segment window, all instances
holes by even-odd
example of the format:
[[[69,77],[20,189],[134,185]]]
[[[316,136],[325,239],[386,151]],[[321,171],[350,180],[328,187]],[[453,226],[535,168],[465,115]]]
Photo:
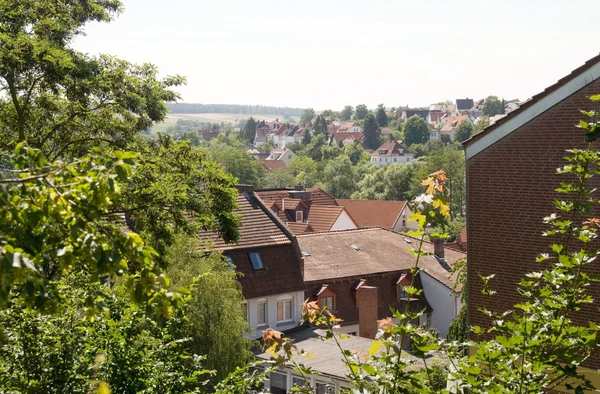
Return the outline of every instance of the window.
[[[304,387],[306,383],[306,381],[300,377],[292,376],[292,387]]]
[[[398,298],[401,299],[408,299],[409,297],[409,296],[405,289],[404,291],[404,286],[400,285],[398,285]]]
[[[397,158],[395,156],[394,158],[394,162],[397,162]]]
[[[244,313],[244,317],[247,323],[248,321],[249,323],[249,306],[247,302],[243,302],[241,306],[242,308],[242,312]]]
[[[315,387],[315,393],[318,394],[327,394],[326,387],[327,386],[325,383],[317,381]]]
[[[358,336],[358,332],[356,331],[352,332],[349,332],[348,335]]]
[[[260,270],[264,269],[263,263],[259,253],[257,252],[249,252],[248,255],[250,259],[252,267],[255,270]]]
[[[329,296],[327,297],[323,297],[319,298],[319,305],[321,308],[322,309],[327,308],[327,310],[332,311],[334,310],[334,298],[333,296]]]
[[[402,221],[402,227],[406,227],[406,219],[403,218]]]
[[[286,374],[271,372],[270,375],[270,392],[276,394],[287,394],[287,376]]]
[[[267,323],[267,302],[265,301],[258,301],[257,304],[257,325],[259,326],[266,325]]]
[[[287,321],[291,321],[292,319],[292,300],[290,299],[288,300],[284,300],[278,301],[277,306],[277,320],[278,322]]]
[[[303,211],[296,211],[296,222],[303,222]]]

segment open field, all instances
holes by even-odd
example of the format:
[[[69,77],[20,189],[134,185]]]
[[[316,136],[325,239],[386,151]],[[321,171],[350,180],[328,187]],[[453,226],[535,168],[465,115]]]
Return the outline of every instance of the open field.
[[[195,120],[203,122],[219,123],[223,122],[236,124],[240,120],[247,119],[251,116],[258,120],[272,121],[276,119],[283,120],[283,116],[271,115],[260,115],[238,114],[216,113],[188,114],[181,114],[169,114],[164,122],[154,126],[151,131],[154,134],[160,132],[165,132],[168,127],[175,125],[178,119],[184,119]],[[298,118],[291,117],[295,120]]]

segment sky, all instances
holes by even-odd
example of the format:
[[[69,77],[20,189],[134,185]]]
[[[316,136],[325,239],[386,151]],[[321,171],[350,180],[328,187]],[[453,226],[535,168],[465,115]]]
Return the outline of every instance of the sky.
[[[233,104],[252,104],[340,110],[346,105],[366,104],[372,109],[382,102],[388,107],[403,105],[415,107],[458,98],[482,98],[490,95],[524,100],[541,91],[600,52],[597,17],[600,13],[600,0],[485,0],[473,1],[451,0],[375,0],[365,1],[343,0],[168,0],[123,0],[124,12],[111,23],[92,23],[85,27],[85,36],[78,37],[72,45],[78,50],[90,54],[106,53],[137,63],[154,63],[163,76],[177,74],[187,76],[187,85],[176,89],[186,102]]]

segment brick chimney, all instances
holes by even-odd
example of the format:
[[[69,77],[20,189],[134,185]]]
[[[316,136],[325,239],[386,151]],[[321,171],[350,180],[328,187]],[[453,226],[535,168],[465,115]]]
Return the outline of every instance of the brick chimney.
[[[359,312],[359,334],[361,337],[374,339],[378,329],[377,319],[378,317],[378,307],[377,303],[378,295],[378,291],[377,287],[369,286],[362,286],[357,289],[357,304]]]
[[[431,241],[433,241],[434,247],[434,255],[440,259],[444,259],[444,247],[445,239],[443,238],[435,238]]]

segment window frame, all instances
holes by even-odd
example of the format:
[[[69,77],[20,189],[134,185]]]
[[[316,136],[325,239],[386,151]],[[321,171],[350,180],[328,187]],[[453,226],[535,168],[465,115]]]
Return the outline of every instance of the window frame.
[[[322,310],[326,307],[329,312],[335,311],[335,298],[332,294],[328,296],[319,297],[318,302],[319,302],[319,306]],[[331,299],[331,307],[327,306],[329,305],[324,305],[321,301],[321,300],[325,300],[327,299]]]
[[[256,315],[257,327],[263,327],[268,325],[268,309],[267,305],[268,305],[266,298],[262,300],[258,300],[256,304],[257,306]],[[264,321],[262,322],[259,321],[259,314],[260,308],[258,307],[262,304],[264,313],[263,314]]]
[[[296,218],[296,222],[298,223],[302,223],[303,221],[303,211],[301,210],[297,210],[299,211],[295,211]]]
[[[277,323],[285,323],[292,322],[294,321],[293,310],[293,298],[285,298],[287,299],[282,299],[277,301]],[[290,314],[289,318],[286,318],[285,314],[286,310],[285,306],[288,301],[290,304]],[[282,318],[280,321],[279,314],[279,308],[280,302],[282,305]]]
[[[264,270],[264,264],[261,257],[259,252],[257,251],[251,251],[253,252],[248,252],[248,257],[250,261],[252,269],[256,271]],[[255,261],[253,260],[253,256],[255,256],[259,259],[256,262],[258,263],[259,267],[255,266]]]

